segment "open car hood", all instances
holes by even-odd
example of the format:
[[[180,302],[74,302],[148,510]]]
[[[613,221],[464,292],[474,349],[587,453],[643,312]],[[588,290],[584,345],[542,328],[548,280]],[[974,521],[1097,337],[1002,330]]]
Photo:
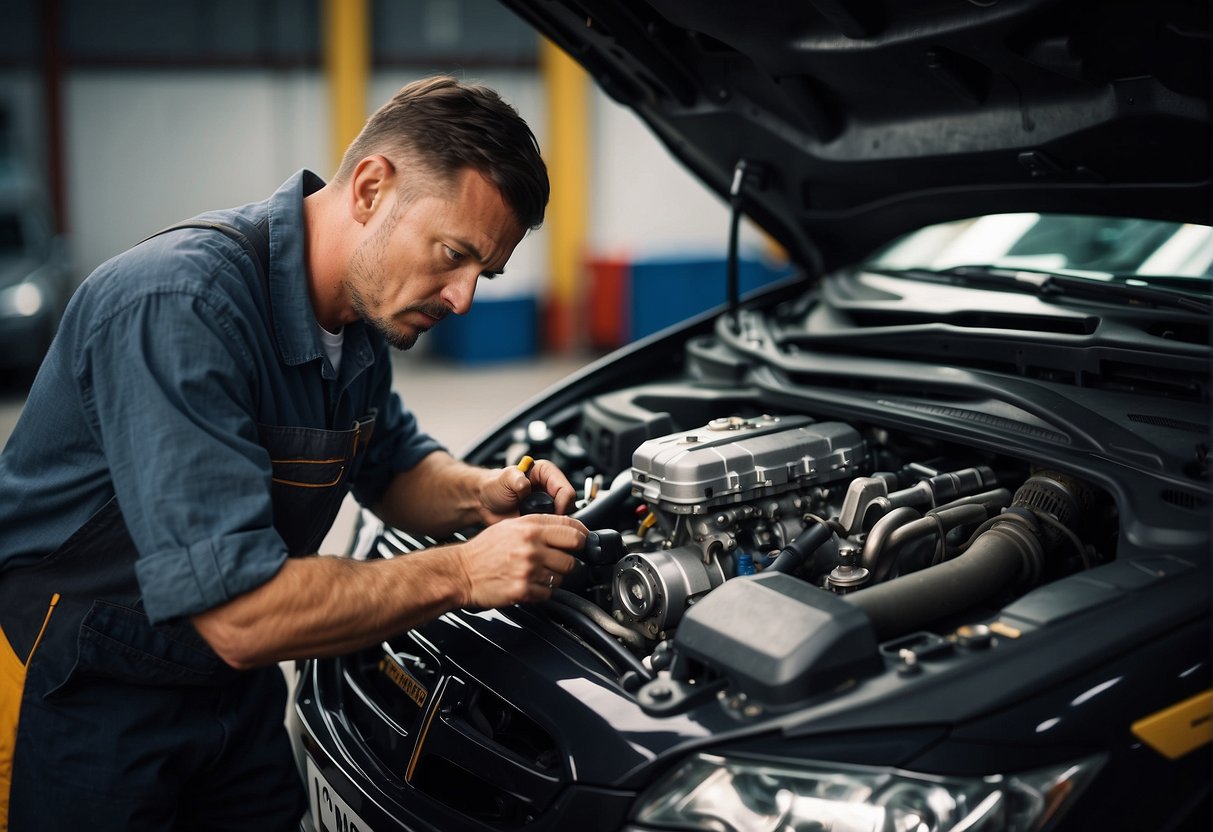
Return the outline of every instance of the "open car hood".
[[[739,159],[747,161],[742,196],[744,211],[782,243],[811,273],[853,260],[901,233],[930,223],[989,213],[1026,211],[1126,215],[1208,223],[1210,218],[1209,25],[1207,4],[1178,0],[1156,2],[1031,0],[913,0],[895,3],[872,0],[749,0],[740,3],[693,0],[503,0],[587,68],[604,91],[639,114],[676,157],[716,192],[728,198]]]

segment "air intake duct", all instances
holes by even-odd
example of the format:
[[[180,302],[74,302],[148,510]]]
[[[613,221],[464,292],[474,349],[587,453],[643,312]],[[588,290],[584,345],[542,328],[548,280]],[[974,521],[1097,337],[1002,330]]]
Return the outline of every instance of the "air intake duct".
[[[960,555],[943,563],[846,595],[844,600],[861,608],[871,618],[878,640],[883,641],[921,629],[924,625],[999,597],[1003,593],[1034,584],[1041,574],[1045,552],[1054,546],[1061,529],[1076,526],[1091,498],[1084,485],[1058,472],[1039,471],[1018,489],[1008,510],[989,521],[989,527],[980,533]]]

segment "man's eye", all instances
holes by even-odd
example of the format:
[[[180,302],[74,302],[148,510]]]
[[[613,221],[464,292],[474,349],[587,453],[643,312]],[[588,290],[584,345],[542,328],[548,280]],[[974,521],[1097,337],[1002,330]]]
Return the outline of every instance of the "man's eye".
[[[466,256],[466,255],[448,246],[444,246],[444,248],[447,258],[453,262],[461,262]]]

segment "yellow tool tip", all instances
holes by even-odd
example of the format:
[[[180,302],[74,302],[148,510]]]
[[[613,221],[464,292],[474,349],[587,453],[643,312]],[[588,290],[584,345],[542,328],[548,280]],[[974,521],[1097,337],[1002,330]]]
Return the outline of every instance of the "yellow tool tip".
[[[534,459],[528,455],[524,455],[518,462],[516,467],[525,474],[529,472],[534,463]]]

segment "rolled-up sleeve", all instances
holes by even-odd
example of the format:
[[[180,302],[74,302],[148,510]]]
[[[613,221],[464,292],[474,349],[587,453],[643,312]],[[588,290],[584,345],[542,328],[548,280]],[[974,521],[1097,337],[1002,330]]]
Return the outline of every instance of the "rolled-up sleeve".
[[[256,340],[244,328],[248,324],[220,299],[192,289],[161,289],[130,301],[96,325],[79,352],[76,371],[88,420],[106,457],[119,507],[138,552],[136,573],[148,615],[154,623],[194,614],[221,604],[266,582],[279,570],[288,553],[273,524],[269,457],[257,440],[255,406],[258,382],[251,371]]]

